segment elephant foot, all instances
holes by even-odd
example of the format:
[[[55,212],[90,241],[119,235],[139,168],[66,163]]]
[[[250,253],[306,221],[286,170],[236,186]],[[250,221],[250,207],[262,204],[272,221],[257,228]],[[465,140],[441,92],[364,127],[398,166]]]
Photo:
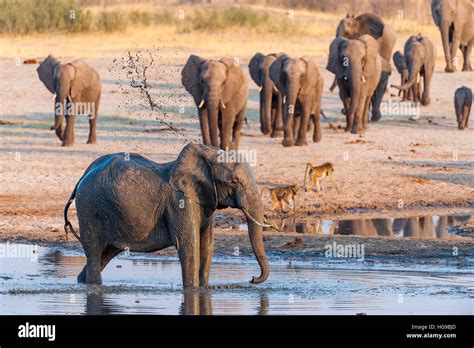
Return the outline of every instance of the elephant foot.
[[[262,133],[262,134],[267,135],[269,135],[271,132],[262,127],[260,127],[260,129]]]
[[[274,130],[271,135],[271,138],[275,138],[282,137],[284,133],[283,131],[278,130],[276,131]]]
[[[87,142],[87,144],[97,144],[97,141],[94,139],[89,139]]]
[[[302,140],[298,139],[295,144],[297,146],[306,146],[308,145],[306,140]]]
[[[431,98],[425,98],[427,99],[423,99],[421,102],[422,105],[424,106],[428,106],[430,104]]]
[[[294,140],[292,139],[285,139],[282,141],[282,145],[285,147],[290,147],[294,145]]]
[[[346,131],[344,132],[349,132],[353,129],[352,128],[351,126],[346,126],[344,130]]]
[[[456,68],[453,66],[448,66],[445,68],[445,72],[450,73],[456,72]]]
[[[86,282],[86,274],[87,276],[86,267],[88,266],[85,266],[78,276],[77,279],[78,283],[83,284],[87,283]]]
[[[465,67],[464,66],[462,71],[464,72],[468,72],[473,71],[472,67],[468,66]]]
[[[318,143],[320,142],[322,137],[317,135],[318,134],[313,134],[313,143]]]
[[[61,146],[66,147],[72,147],[74,144],[74,142],[70,142],[70,141],[67,142],[63,141]]]
[[[378,122],[381,118],[382,117],[381,113],[373,113],[371,118],[371,122]]]

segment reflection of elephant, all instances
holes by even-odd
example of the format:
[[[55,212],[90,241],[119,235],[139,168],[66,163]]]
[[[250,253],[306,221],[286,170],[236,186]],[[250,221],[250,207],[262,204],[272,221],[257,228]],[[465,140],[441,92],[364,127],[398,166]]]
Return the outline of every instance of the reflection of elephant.
[[[436,238],[436,233],[435,228],[433,222],[433,218],[430,216],[425,216],[421,217],[411,217],[407,219],[407,223],[405,227],[404,233],[404,237],[421,238]]]
[[[408,81],[409,76],[409,72],[408,67],[406,63],[405,58],[401,52],[400,51],[396,51],[393,56],[393,61],[401,77],[401,85],[402,85]],[[399,90],[398,96],[402,95],[402,101],[411,100],[412,100],[411,92],[411,88],[407,90]],[[418,93],[420,93],[419,86],[420,88],[420,83],[417,83]]]
[[[241,134],[241,129],[245,120],[248,92],[248,85],[242,69],[235,62],[233,58],[223,58],[219,60],[207,60],[192,54],[182,70],[182,83],[186,90],[191,94],[198,109],[201,130],[204,144],[210,146],[230,150],[237,150]]]
[[[55,121],[50,130],[55,130],[56,134],[62,142],[62,146],[72,146],[74,143],[74,127],[75,119],[78,114],[85,114],[89,116],[90,131],[87,144],[96,144],[96,116],[97,118],[101,92],[101,83],[99,75],[95,70],[85,63],[79,60],[68,63],[62,63],[50,54],[40,65],[37,70],[40,79],[49,91],[55,94]],[[65,116],[66,118],[66,126],[64,131],[62,124]]]
[[[256,53],[249,62],[249,71],[251,76],[254,81],[260,88],[260,121],[262,133],[266,135],[271,134],[271,137],[275,137],[279,136],[283,127],[282,124],[282,95],[275,86],[270,77],[270,65],[280,56],[284,53],[263,55],[262,53]]]
[[[456,89],[454,101],[456,117],[459,129],[462,130],[468,127],[468,120],[471,110],[473,99],[472,90],[464,86]]]
[[[436,48],[433,42],[427,37],[421,34],[410,36],[405,44],[404,49],[404,56],[409,72],[408,81],[399,86],[392,85],[392,87],[403,90],[411,89],[414,103],[420,100],[419,90],[421,90],[421,86],[417,87],[419,78],[423,76],[423,90],[421,100],[421,104],[425,106],[429,105],[430,101],[430,90],[431,82],[434,71],[436,59]]]
[[[463,54],[463,71],[471,71],[472,69],[469,58],[474,44],[474,6],[467,0],[432,0],[431,6],[432,14],[435,23],[439,28],[441,32],[441,37],[443,45],[446,63],[445,72],[452,72],[456,71],[455,62],[457,49],[460,48]]]
[[[162,164],[155,163],[137,154],[126,154],[120,153],[103,156],[92,163],[78,182],[65,209],[65,227],[75,233],[66,215],[69,206],[76,196],[76,207],[81,234],[80,239],[87,257],[87,263],[78,278],[78,282],[101,283],[101,272],[111,259],[124,250],[139,252],[151,252],[172,246],[176,247],[182,267],[183,287],[190,288],[207,285],[213,250],[212,219],[215,210],[230,207],[241,209],[247,217],[250,240],[261,269],[261,276],[251,281],[255,283],[266,281],[269,274],[269,268],[264,249],[262,235],[263,208],[256,183],[249,166],[244,163],[233,163],[222,159],[223,152],[202,145],[190,144],[185,147],[175,161]]]
[[[277,58],[270,68],[270,76],[283,97],[284,133],[283,145],[288,146],[299,145],[297,146],[307,145],[306,135],[310,118],[314,121],[313,142],[319,142],[322,137],[320,122],[321,102],[324,80],[318,69],[315,57],[306,56],[296,59],[291,58],[283,54]],[[296,136],[296,144],[294,139]]]
[[[371,121],[377,121],[381,118],[380,107],[384,94],[387,88],[388,80],[391,73],[391,69],[389,63],[397,38],[394,28],[390,25],[385,23],[381,18],[374,14],[366,13],[356,17],[347,15],[345,19],[341,20],[337,28],[336,36],[341,36],[350,39],[356,39],[365,34],[369,35],[376,39],[378,44],[378,51],[380,55],[387,63],[387,68],[383,70],[380,80],[372,98],[372,116]]]
[[[375,39],[369,35],[364,35],[357,39],[351,40],[342,37],[338,37],[331,43],[327,69],[331,72],[335,74],[338,82],[340,96],[343,103],[347,121],[346,131],[351,131],[355,133],[367,128],[368,124],[368,110],[371,99],[379,83],[382,71],[389,69],[386,65],[382,63],[382,59],[378,53],[378,45]]]
[[[210,291],[207,289],[187,289],[183,291],[183,298],[184,300],[181,305],[180,312],[181,315],[212,315],[212,301]]]

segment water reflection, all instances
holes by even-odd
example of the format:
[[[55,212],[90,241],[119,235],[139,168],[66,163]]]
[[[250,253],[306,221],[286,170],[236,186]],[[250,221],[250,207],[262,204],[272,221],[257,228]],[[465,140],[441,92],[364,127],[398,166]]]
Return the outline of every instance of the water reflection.
[[[288,232],[317,235],[352,235],[372,237],[378,236],[385,237],[437,238],[441,239],[446,238],[459,238],[454,234],[449,232],[450,227],[457,226],[474,220],[474,215],[444,215],[442,216],[415,216],[403,218],[382,218],[364,219],[334,220],[315,218],[302,219],[293,217],[267,220],[272,224],[276,226],[283,232]]]

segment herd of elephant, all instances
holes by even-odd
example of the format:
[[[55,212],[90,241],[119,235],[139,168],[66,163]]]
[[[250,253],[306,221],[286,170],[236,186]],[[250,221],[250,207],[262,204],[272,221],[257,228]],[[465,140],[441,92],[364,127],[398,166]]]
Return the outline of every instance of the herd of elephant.
[[[346,116],[346,130],[356,134],[368,128],[369,108],[372,114],[371,122],[379,121],[381,117],[380,106],[386,90],[391,70],[390,62],[397,37],[394,28],[374,14],[367,13],[357,16],[347,16],[337,25],[336,36],[330,46],[326,69],[335,74],[335,79],[330,89],[339,88],[339,95],[343,105],[342,113]],[[256,53],[249,62],[250,76],[260,89],[260,128],[262,133],[274,137],[283,136],[283,146],[307,145],[307,131],[313,129],[313,142],[319,142],[322,137],[320,122],[322,96],[324,80],[317,66],[315,57],[308,56],[293,58],[284,53],[266,54]],[[203,144],[229,150],[237,150],[246,113],[248,94],[248,83],[243,70],[234,58],[209,60],[191,54],[182,71],[182,84],[192,96],[198,111]],[[88,144],[96,143],[96,122],[101,92],[101,84],[99,74],[84,62],[78,61],[63,64],[50,55],[38,68],[39,77],[49,91],[55,94],[55,122],[51,128],[62,141],[62,146],[71,146],[74,142],[74,121],[78,110],[69,105],[89,104],[88,112],[90,125]],[[457,63],[456,54],[459,48],[463,55],[462,71],[472,71],[470,56],[474,42],[474,6],[467,0],[432,0],[432,15],[435,23],[440,29],[446,62],[445,72],[455,72]],[[401,84],[394,87],[400,90],[403,100],[411,100],[424,106],[430,104],[430,90],[436,59],[436,46],[429,37],[421,33],[409,37],[405,44],[403,53],[396,51],[392,59],[401,77]],[[472,104],[472,90],[463,86],[455,92],[455,111],[459,129],[466,129]],[[67,124],[63,128],[64,117]]]

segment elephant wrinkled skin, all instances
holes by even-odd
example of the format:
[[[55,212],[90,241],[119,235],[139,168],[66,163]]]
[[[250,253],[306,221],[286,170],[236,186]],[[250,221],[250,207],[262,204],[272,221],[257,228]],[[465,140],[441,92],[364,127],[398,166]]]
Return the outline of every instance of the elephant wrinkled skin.
[[[468,121],[470,114],[472,106],[473,101],[473,97],[472,90],[464,86],[457,89],[455,93],[455,96],[454,100],[456,117],[459,129],[462,130],[468,127]]]
[[[116,153],[100,157],[91,164],[76,185],[65,210],[65,228],[75,233],[67,217],[68,208],[75,198],[80,231],[80,238],[88,261],[77,281],[92,284],[101,284],[101,272],[112,258],[124,250],[135,252],[153,252],[172,246],[176,247],[182,268],[183,287],[188,288],[207,286],[213,251],[213,214],[215,210],[230,207],[242,210],[247,218],[250,241],[261,269],[261,276],[252,279],[252,283],[260,283],[266,280],[269,274],[269,268],[264,248],[262,234],[263,208],[256,182],[248,164],[242,162],[223,160],[224,151],[197,144],[189,144],[181,152],[175,161],[159,164],[137,154]]]

